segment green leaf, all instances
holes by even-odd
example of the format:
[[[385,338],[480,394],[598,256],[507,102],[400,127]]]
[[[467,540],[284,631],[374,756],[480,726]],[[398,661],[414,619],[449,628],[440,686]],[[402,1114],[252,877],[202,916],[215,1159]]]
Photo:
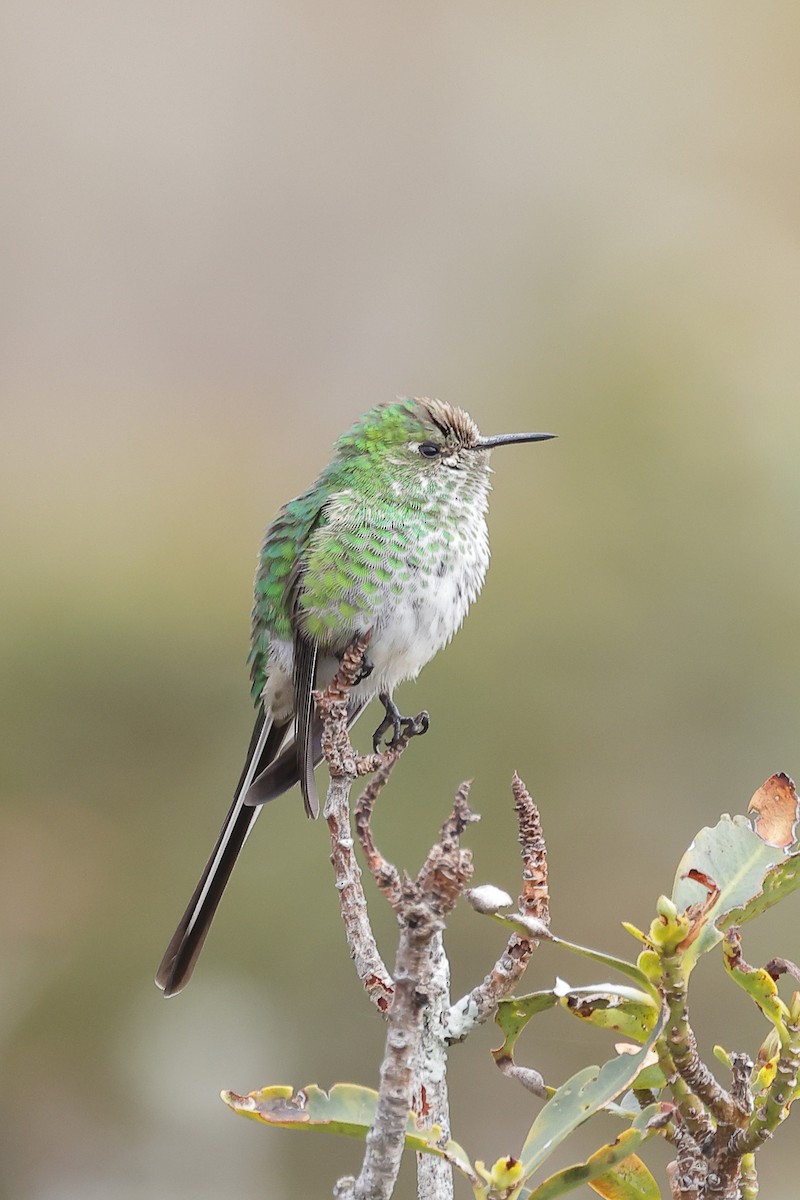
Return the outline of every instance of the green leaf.
[[[648,1127],[650,1121],[662,1113],[662,1105],[654,1104],[639,1113],[629,1128],[625,1129],[613,1142],[601,1147],[584,1162],[561,1170],[530,1191],[525,1190],[522,1195],[528,1200],[553,1200],[586,1183],[611,1200],[660,1200],[660,1194],[651,1174],[633,1151],[657,1131]]]
[[[693,905],[702,906],[708,899],[708,891],[702,884],[688,877],[690,871],[695,871],[712,880],[719,890],[718,896],[698,920],[700,928],[692,943],[686,949],[683,962],[688,973],[701,955],[719,943],[725,929],[748,920],[764,911],[800,886],[800,852],[788,853],[763,841],[745,818],[724,815],[716,826],[702,829],[679,863],[673,890],[673,900],[679,910],[684,911]]]
[[[612,986],[610,990],[593,986],[571,988],[562,997],[562,1005],[575,1017],[599,1028],[608,1029],[641,1042],[646,1039],[658,1017],[660,1008],[650,995],[638,989],[622,986],[616,988]]]
[[[512,1058],[515,1044],[520,1034],[530,1020],[535,1014],[555,1007],[559,1002],[559,997],[554,990],[536,992],[522,997],[510,997],[500,1001],[495,1016],[495,1021],[505,1036],[502,1046],[491,1052],[496,1062]]]
[[[788,1027],[790,1022],[790,1010],[781,1000],[776,983],[765,968],[754,968],[745,962],[741,954],[740,938],[737,930],[729,930],[723,939],[723,960],[729,975],[751,998],[768,1020],[775,1026],[782,1044],[788,1045],[791,1035]]]
[[[272,1127],[299,1130],[323,1130],[330,1133],[363,1139],[374,1122],[377,1107],[378,1093],[372,1089],[353,1084],[339,1083],[326,1092],[313,1083],[297,1091],[290,1086],[276,1085],[243,1095],[224,1090],[220,1097],[236,1113]],[[463,1172],[472,1183],[479,1182],[468,1156],[456,1142],[448,1140],[440,1144],[443,1132],[440,1126],[420,1127],[415,1114],[409,1111],[404,1144],[411,1150],[435,1154]]]
[[[658,991],[647,977],[636,964],[596,950],[573,943],[554,935],[548,940],[578,955],[599,963],[623,974],[634,980],[639,988],[645,991],[660,1007],[660,997]],[[613,985],[603,985],[595,989],[613,991]]]
[[[602,1067],[592,1066],[585,1068],[573,1076],[555,1092],[533,1122],[519,1157],[524,1164],[526,1176],[530,1175],[568,1135],[589,1117],[616,1099],[634,1083],[652,1047],[663,1031],[668,1014],[663,1008],[647,1040],[636,1054],[621,1054],[605,1063]]]
[[[636,1155],[632,1155],[619,1165],[590,1183],[590,1187],[607,1200],[661,1200],[661,1193],[656,1181],[643,1161]]]
[[[592,1065],[579,1072],[554,1092],[531,1126],[520,1156],[527,1179],[560,1143],[592,1114],[610,1104],[636,1081],[650,1050],[663,1030],[667,1017],[658,991],[635,964],[554,937],[564,948],[618,971],[636,982],[637,988],[604,984],[588,988],[571,989],[562,984],[553,989],[503,1001],[499,1005],[496,1021],[505,1034],[504,1044],[492,1053],[501,1068],[513,1058],[513,1050],[517,1039],[527,1023],[536,1013],[544,1011],[571,994],[602,993],[607,996],[620,995],[641,1005],[652,1004],[652,1013],[641,1050],[633,1054],[621,1054],[601,1067]]]
[[[515,1043],[522,1031],[533,1016],[560,1003],[566,1007],[565,998],[572,995],[579,996],[602,994],[611,1003],[616,996],[639,1006],[642,1023],[648,1025],[641,1040],[647,1037],[661,1007],[660,993],[638,966],[625,960],[553,936],[549,940],[572,952],[615,970],[635,981],[637,989],[605,983],[581,988],[571,988],[567,985],[533,993],[520,997],[512,997],[500,1001],[495,1020],[505,1036],[503,1046],[492,1052],[496,1061],[512,1057]],[[648,998],[652,1008],[652,1017],[643,1015],[648,1007]]]
[[[652,1064],[644,1067],[638,1074],[633,1086],[636,1090],[647,1090],[658,1092],[666,1086],[666,1079],[661,1068],[656,1062]]]
[[[242,1096],[228,1090],[221,1093],[222,1100],[238,1114],[274,1127],[305,1130],[322,1128],[331,1133],[358,1138],[364,1137],[374,1120],[378,1093],[370,1089],[352,1084],[337,1084],[327,1093],[315,1084],[311,1084],[297,1091],[290,1086],[274,1085]]]

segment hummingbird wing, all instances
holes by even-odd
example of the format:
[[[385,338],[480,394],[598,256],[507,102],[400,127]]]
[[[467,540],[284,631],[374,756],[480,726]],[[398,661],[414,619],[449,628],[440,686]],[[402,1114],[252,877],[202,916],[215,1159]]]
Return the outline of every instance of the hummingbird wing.
[[[303,602],[314,553],[315,535],[323,533],[329,526],[331,509],[340,498],[328,497],[305,517],[303,546],[281,576],[286,556],[270,557],[266,548],[271,539],[265,540],[264,559],[269,565],[264,568],[264,577],[273,579],[277,570],[281,586],[281,608],[289,614],[292,643],[292,674],[294,721],[293,737],[289,737],[277,756],[254,778],[245,800],[247,806],[260,806],[281,794],[299,780],[307,815],[315,819],[319,813],[319,802],[314,779],[314,768],[321,760],[321,724],[314,709],[313,698],[320,655],[328,661],[345,648],[349,639],[345,636],[340,645],[321,643],[307,632]],[[262,612],[267,610],[257,601],[254,624],[254,645],[259,647],[265,623]],[[251,657],[255,667],[254,678],[258,687],[262,683],[263,651],[257,649]],[[353,724],[366,702],[360,699],[349,703],[347,725]],[[324,566],[316,565],[316,572],[324,571]]]
[[[244,843],[261,809],[245,805],[244,798],[256,774],[277,755],[286,736],[289,722],[277,723],[267,718],[262,710],[257,718],[244,768],[216,843],[197,886],[166,950],[155,977],[156,983],[168,997],[179,992],[189,980],[225,887]]]

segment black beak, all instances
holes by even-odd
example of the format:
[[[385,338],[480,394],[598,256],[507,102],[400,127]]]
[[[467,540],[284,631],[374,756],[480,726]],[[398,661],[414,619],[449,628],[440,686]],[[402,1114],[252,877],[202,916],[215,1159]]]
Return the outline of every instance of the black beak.
[[[548,440],[558,436],[550,433],[516,433],[497,435],[490,437],[482,437],[470,448],[480,450],[490,450],[498,446],[510,444],[532,442]]]

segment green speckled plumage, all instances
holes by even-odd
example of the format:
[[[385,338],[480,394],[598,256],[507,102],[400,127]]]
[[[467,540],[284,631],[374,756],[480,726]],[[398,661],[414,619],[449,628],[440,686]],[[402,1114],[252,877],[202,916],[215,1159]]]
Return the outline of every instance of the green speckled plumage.
[[[448,524],[452,503],[463,492],[444,477],[431,486],[432,471],[421,473],[419,462],[408,457],[407,446],[441,433],[417,400],[404,399],[375,407],[358,420],[336,443],[332,459],[310,489],[284,506],[266,532],[256,576],[250,661],[253,700],[258,701],[267,680],[271,639],[291,640],[295,612],[304,630],[323,647],[336,649],[374,612],[387,589],[398,596],[418,573],[422,562],[421,537],[435,533],[440,550],[449,551],[455,536]],[[477,429],[466,415],[454,409],[461,421],[449,436],[477,437]],[[477,455],[469,476],[486,476]],[[485,496],[486,486],[475,491],[478,502]],[[417,585],[424,591],[429,581],[422,576]]]
[[[325,496],[324,484],[321,477],[314,486],[301,496],[284,505],[269,528],[262,547],[255,580],[250,661],[253,699],[257,700],[264,688],[270,637],[274,635],[285,640],[290,640],[292,635],[289,602],[290,583],[296,563],[301,556],[313,526],[321,517]]]

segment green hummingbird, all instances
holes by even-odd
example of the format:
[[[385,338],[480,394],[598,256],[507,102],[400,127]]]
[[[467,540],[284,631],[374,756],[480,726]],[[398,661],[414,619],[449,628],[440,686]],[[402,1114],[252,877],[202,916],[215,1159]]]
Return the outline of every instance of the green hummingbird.
[[[386,712],[372,739],[376,753],[388,731],[396,741],[402,731],[423,732],[427,725],[402,716],[392,698],[394,687],[417,674],[453,637],[482,587],[490,560],[486,516],[490,483],[490,451],[497,446],[550,439],[553,434],[527,433],[483,437],[468,413],[433,398],[403,398],[371,408],[337,441],[331,461],[309,489],[283,507],[265,533],[256,574],[249,662],[257,717],[244,768],[212,854],[159,967],[155,983],[170,997],[187,984],[236,859],[263,805],[299,782],[307,814],[316,818],[319,808],[313,773],[322,756],[320,724],[314,710],[312,691],[326,688],[352,639],[369,631],[371,636],[360,679],[348,694],[350,724],[375,695]]]

